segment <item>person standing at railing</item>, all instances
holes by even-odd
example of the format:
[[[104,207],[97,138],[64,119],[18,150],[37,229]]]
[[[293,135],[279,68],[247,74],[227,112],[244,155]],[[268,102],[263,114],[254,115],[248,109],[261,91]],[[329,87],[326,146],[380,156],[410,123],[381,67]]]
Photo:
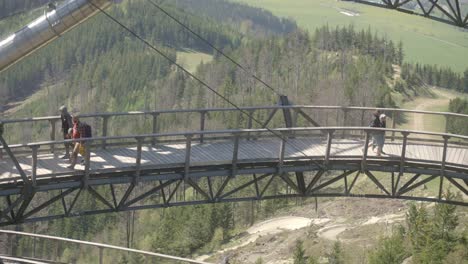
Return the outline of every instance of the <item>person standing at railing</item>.
[[[85,137],[85,127],[80,121],[77,115],[72,117],[73,124],[72,139],[77,140],[78,140]],[[84,143],[80,141],[76,141],[75,143],[74,141],[74,146],[72,154],[70,158],[71,163],[67,168],[75,169],[74,168],[77,162],[78,157],[78,153],[84,156]]]
[[[376,127],[376,128],[381,126],[380,121],[380,115],[382,114],[380,110],[376,110],[373,114],[374,119],[371,122],[369,126],[372,127]],[[375,151],[375,147],[377,146],[377,141],[376,136],[374,132],[372,132],[372,138],[373,140],[369,143],[368,147],[372,147],[372,150]]]
[[[377,151],[377,156],[381,156],[381,154],[385,154],[385,151],[384,153],[383,149],[385,142],[385,131],[379,131],[374,134],[375,141],[376,139]],[[379,124],[378,128],[386,128],[386,115],[382,113],[379,117]]]
[[[64,140],[69,139],[71,138],[68,133],[69,129],[73,127],[72,120],[72,118],[68,111],[66,106],[64,105],[59,108],[61,115],[61,119],[63,136]],[[70,157],[69,150],[71,145],[72,147],[73,145],[69,143],[64,143],[65,149],[65,155],[61,158],[64,159],[69,159]]]
[[[368,147],[372,147],[372,149],[375,153],[375,149],[377,146],[377,151],[376,155],[380,157],[382,153],[385,154],[383,151],[383,147],[385,142],[385,132],[383,131],[374,131],[373,133],[372,131],[372,136],[373,140],[369,143]],[[381,112],[380,110],[376,110],[373,114],[374,118],[370,123],[370,127],[377,128],[386,128],[386,115]]]

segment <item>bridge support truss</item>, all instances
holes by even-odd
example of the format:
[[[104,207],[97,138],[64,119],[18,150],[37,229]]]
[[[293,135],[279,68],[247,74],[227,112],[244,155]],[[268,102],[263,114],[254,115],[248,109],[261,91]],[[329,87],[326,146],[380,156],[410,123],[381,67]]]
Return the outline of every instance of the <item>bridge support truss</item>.
[[[363,4],[397,10],[404,13],[423,16],[430,19],[468,29],[468,13],[464,13],[463,8],[459,0],[382,0],[378,2],[365,0],[352,0],[355,2]],[[410,9],[405,6],[413,3],[413,9]]]
[[[80,183],[70,183],[68,188],[57,185],[54,189],[53,183],[38,189],[33,199],[22,199],[20,195],[5,196],[0,225],[6,225],[57,219],[68,217],[157,208],[165,208],[177,206],[265,200],[282,198],[335,197],[385,198],[444,203],[464,206],[468,204],[461,196],[468,196],[467,182],[462,179],[437,175],[425,175],[421,173],[402,173],[375,171],[372,168],[380,164],[367,164],[368,169],[353,168],[347,164],[313,164],[306,162],[291,164],[284,162],[281,169],[268,164],[237,167],[235,175],[232,168],[192,169],[188,176],[183,171],[163,171],[141,174],[138,182],[133,181],[135,175],[124,175],[113,177],[111,181],[102,179],[93,179],[86,188]],[[452,195],[447,195],[449,191]]]

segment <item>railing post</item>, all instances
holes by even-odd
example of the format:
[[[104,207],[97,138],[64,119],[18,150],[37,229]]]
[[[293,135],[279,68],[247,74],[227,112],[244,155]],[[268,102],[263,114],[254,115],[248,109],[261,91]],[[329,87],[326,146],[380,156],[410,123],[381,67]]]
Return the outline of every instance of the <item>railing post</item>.
[[[392,114],[392,129],[395,129],[396,127],[396,121],[398,117],[399,112],[397,111],[393,111]],[[394,141],[395,137],[395,131],[392,131],[391,141]]]
[[[32,174],[31,179],[33,188],[34,187],[36,187],[37,168],[37,162],[38,150],[40,146],[33,146],[31,147],[32,151]]]
[[[347,108],[342,108],[343,114],[343,121],[342,126],[345,127],[347,126],[348,110]],[[347,134],[346,135],[346,130],[343,130],[342,133],[342,138],[345,138]]]
[[[4,125],[1,121],[0,123],[0,137],[2,137],[4,132]],[[0,160],[3,159],[3,148],[0,148]]]
[[[330,156],[331,150],[332,140],[333,138],[334,130],[328,130],[327,135],[327,143],[325,157],[325,164],[328,168]]]
[[[281,174],[283,171],[283,167],[285,152],[287,136],[288,136],[287,132],[283,131],[282,130],[281,135],[280,150],[278,158],[278,166],[277,171],[278,169],[278,174]]]
[[[158,119],[159,113],[153,113],[152,115],[153,119],[152,124],[152,134],[157,134],[158,132]],[[156,141],[157,142],[155,137],[153,137],[151,143],[153,147],[156,145]]]
[[[252,129],[253,117],[255,110],[248,110],[249,115],[248,118],[247,129]],[[250,140],[250,136],[251,132],[247,133],[247,140]]]
[[[86,189],[88,188],[89,184],[90,166],[90,156],[91,150],[90,150],[92,143],[91,145],[91,141],[87,141],[83,144],[85,144],[85,173],[83,181],[83,188]]]
[[[441,167],[440,177],[439,196],[439,200],[441,200],[442,196],[443,182],[445,175],[445,171],[446,161],[448,146],[448,141],[450,137],[445,135],[442,137],[444,138],[444,142]]]
[[[365,130],[365,142],[363,150],[363,156],[361,164],[361,172],[364,172],[367,168],[367,164],[368,150],[370,138],[371,131],[367,130]]]
[[[102,116],[102,122],[103,120],[102,127],[102,137],[107,137],[108,127],[108,122],[109,116]],[[107,144],[106,140],[104,139],[102,142],[102,148],[105,149]]]
[[[408,132],[401,132],[403,136],[402,149],[400,160],[400,164],[399,173],[396,180],[395,187],[392,189],[394,190],[392,194],[394,197],[398,189],[398,187],[401,177],[404,173],[404,168],[406,160],[406,153],[408,137],[410,133]]]
[[[243,113],[239,111],[236,116],[236,124],[235,128],[237,129],[240,129],[241,128],[240,126]]]
[[[446,123],[445,128],[445,133],[449,133],[449,128],[450,116],[446,114],[445,115],[444,114]]]
[[[206,111],[201,111],[200,114],[200,131],[202,131],[202,133],[205,129],[205,125]],[[204,135],[202,134],[200,134],[200,143],[203,143],[204,139]]]
[[[141,163],[142,151],[142,147],[144,139],[143,137],[138,137],[136,138],[137,142],[137,152],[135,169],[135,173],[134,184],[138,184],[140,175],[141,173]]]
[[[55,141],[56,125],[56,120],[49,120],[50,126],[50,141]],[[51,153],[55,153],[55,145],[51,143],[50,148]]]
[[[104,248],[103,247],[99,247],[99,264],[103,264],[103,252]]]
[[[235,177],[237,173],[238,152],[239,148],[239,143],[240,137],[239,133],[234,133],[234,138],[233,153],[232,164],[232,168],[231,177]]]
[[[364,109],[362,110],[361,111],[361,121],[360,125],[363,127],[365,127],[369,125],[364,123],[365,116],[365,112],[366,110]],[[361,137],[364,136],[364,132],[362,129],[359,133]]]
[[[189,178],[190,170],[190,164],[191,152],[191,148],[192,134],[188,134],[187,136],[186,134],[186,144],[185,163],[185,167],[184,180],[186,180]]]

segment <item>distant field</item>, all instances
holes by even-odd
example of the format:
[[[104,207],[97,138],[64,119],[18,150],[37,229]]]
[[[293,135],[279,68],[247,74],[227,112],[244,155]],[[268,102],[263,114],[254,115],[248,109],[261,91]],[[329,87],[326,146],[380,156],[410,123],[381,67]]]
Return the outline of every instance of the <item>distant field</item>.
[[[199,64],[203,62],[204,63],[209,63],[213,58],[213,56],[208,54],[195,51],[191,50],[186,50],[182,51],[178,51],[177,54],[177,63],[181,64],[183,66],[189,71],[193,73],[196,69]]]
[[[328,0],[232,0],[243,2],[250,5],[264,8],[279,16],[294,18],[300,26],[312,32],[318,27],[327,24],[333,27],[340,25],[347,25],[352,24],[358,29],[366,29],[370,27],[372,31],[388,37],[397,42],[402,40],[405,48],[405,57],[407,61],[448,66],[457,71],[461,72],[468,68],[468,31],[452,26],[420,17],[404,14],[400,12],[354,3]]]

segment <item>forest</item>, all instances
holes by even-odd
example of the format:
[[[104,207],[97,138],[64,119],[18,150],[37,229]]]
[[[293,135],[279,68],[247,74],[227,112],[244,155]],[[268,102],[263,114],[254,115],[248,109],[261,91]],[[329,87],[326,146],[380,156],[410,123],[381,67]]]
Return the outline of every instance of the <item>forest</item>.
[[[367,106],[372,107],[397,107],[393,94],[429,84],[464,92],[468,92],[468,70],[462,75],[435,66],[406,64],[404,60],[404,43],[395,43],[369,30],[356,30],[353,26],[333,28],[326,25],[310,33],[299,29],[293,21],[276,18],[270,12],[225,1],[206,0],[198,1],[179,0],[172,3],[166,1],[163,5],[168,11],[232,57],[252,73],[268,83],[277,93],[287,94],[292,102],[299,104]],[[188,75],[148,49],[103,16],[98,16],[77,28],[64,37],[16,65],[0,75],[0,106],[25,97],[41,89],[47,95],[41,100],[35,100],[8,117],[56,115],[59,106],[65,104],[76,113],[111,112],[137,110],[172,109],[230,106]],[[231,204],[206,205],[77,217],[43,223],[20,225],[17,229],[85,240],[116,241],[120,245],[188,257],[217,249],[244,228],[261,219],[265,219],[284,207],[301,204],[305,201],[283,199]],[[111,9],[110,13],[176,61],[178,51],[190,49],[214,55],[214,61],[200,65],[194,74],[203,80],[225,97],[238,106],[266,105],[277,104],[277,94],[253,79],[243,70],[238,68],[167,18],[160,14],[143,0],[127,1]],[[458,248],[466,245],[466,234],[454,236],[452,227],[456,226],[456,218],[444,219],[444,211],[454,212],[453,207],[436,206],[434,215],[428,214],[423,207],[411,206],[408,215],[407,229],[397,229],[392,237],[384,239],[369,256],[370,262],[392,253],[385,253],[390,244],[412,245],[395,253],[398,259],[412,255],[423,260],[431,259],[437,252],[437,263],[443,263],[451,256],[459,253]],[[67,245],[38,242],[36,255],[51,258],[57,251],[61,261],[89,263],[94,256],[84,250],[78,251]],[[110,135],[150,131],[150,124],[136,118],[124,123],[112,122]],[[50,133],[43,127],[12,135],[9,131],[16,131],[8,127],[6,138],[28,140]],[[114,263],[140,263],[144,261],[138,255],[115,254],[105,256]],[[167,129],[172,126],[194,129],[194,125],[186,119],[164,119],[160,125]],[[16,253],[30,254],[32,240],[22,239],[14,241]],[[454,99],[450,105],[451,112],[466,112],[468,102]],[[391,85],[394,65],[402,65],[402,80],[395,86]],[[31,1],[24,1],[27,5],[6,6],[7,1],[0,1],[11,12],[37,6]],[[468,134],[466,126],[454,123],[450,130]],[[234,127],[236,120],[219,116],[228,128]],[[90,200],[78,206],[97,207],[96,201]],[[313,116],[320,122],[326,123],[326,116]],[[273,181],[273,190],[285,187]],[[358,123],[358,117],[350,117],[350,123]],[[100,133],[98,126],[93,124],[96,134]],[[450,228],[440,227],[450,221]]]

